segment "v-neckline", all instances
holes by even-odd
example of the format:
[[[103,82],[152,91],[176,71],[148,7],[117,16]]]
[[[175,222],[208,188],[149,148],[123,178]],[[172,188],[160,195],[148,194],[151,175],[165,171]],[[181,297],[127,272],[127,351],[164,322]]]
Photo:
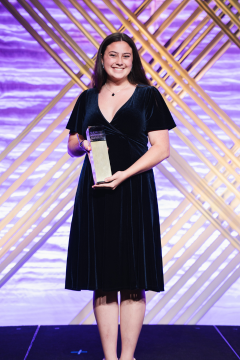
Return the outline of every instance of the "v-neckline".
[[[131,100],[135,93],[138,86],[137,84],[136,86],[133,93],[132,94],[129,98],[115,113],[111,121],[110,122],[106,119],[101,110],[99,106],[99,93],[97,93],[97,105],[98,109],[105,121],[109,124],[111,124],[119,111]]]

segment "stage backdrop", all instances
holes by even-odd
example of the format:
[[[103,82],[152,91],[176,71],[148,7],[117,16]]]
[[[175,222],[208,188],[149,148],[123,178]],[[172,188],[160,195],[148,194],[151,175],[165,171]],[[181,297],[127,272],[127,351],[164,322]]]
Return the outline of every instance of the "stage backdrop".
[[[144,67],[152,84],[161,92],[178,126],[170,132],[172,156],[154,169],[158,197],[164,259],[165,293],[147,292],[146,324],[240,324],[239,302],[240,248],[240,169],[239,162],[240,58],[239,21],[240,5],[236,0],[195,1],[183,0],[122,1],[118,0],[0,0],[0,60],[1,64],[0,133],[0,217],[0,258],[1,285],[0,306],[0,325],[53,324],[93,324],[92,293],[87,291],[75,292],[64,290],[65,262],[74,196],[83,160],[70,158],[66,151],[68,132],[65,127],[77,97],[89,84],[97,50],[103,38],[113,32],[120,31],[132,36],[139,50]]]

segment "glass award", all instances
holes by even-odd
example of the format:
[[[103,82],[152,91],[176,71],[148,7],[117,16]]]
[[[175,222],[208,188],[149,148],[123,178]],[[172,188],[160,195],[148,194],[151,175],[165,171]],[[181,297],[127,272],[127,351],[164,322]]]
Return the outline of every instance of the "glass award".
[[[112,175],[109,157],[104,126],[89,126],[86,132],[87,139],[91,144],[91,150],[88,154],[91,165],[94,182],[95,184],[104,183],[104,179]]]

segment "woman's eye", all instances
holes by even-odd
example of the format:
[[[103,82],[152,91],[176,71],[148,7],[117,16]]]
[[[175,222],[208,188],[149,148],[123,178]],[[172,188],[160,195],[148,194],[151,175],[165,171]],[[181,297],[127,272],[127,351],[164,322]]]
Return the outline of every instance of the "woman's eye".
[[[129,58],[131,56],[128,55],[126,55],[122,57],[126,58]],[[113,54],[110,54],[111,57],[115,57],[117,55]]]

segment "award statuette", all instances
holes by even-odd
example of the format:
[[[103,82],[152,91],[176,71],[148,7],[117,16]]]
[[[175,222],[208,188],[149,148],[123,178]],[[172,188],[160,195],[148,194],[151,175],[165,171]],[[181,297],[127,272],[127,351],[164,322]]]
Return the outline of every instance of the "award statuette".
[[[112,175],[108,151],[104,126],[89,126],[86,132],[87,139],[91,144],[91,150],[88,154],[92,169],[93,178],[95,184],[104,183],[104,179]]]

